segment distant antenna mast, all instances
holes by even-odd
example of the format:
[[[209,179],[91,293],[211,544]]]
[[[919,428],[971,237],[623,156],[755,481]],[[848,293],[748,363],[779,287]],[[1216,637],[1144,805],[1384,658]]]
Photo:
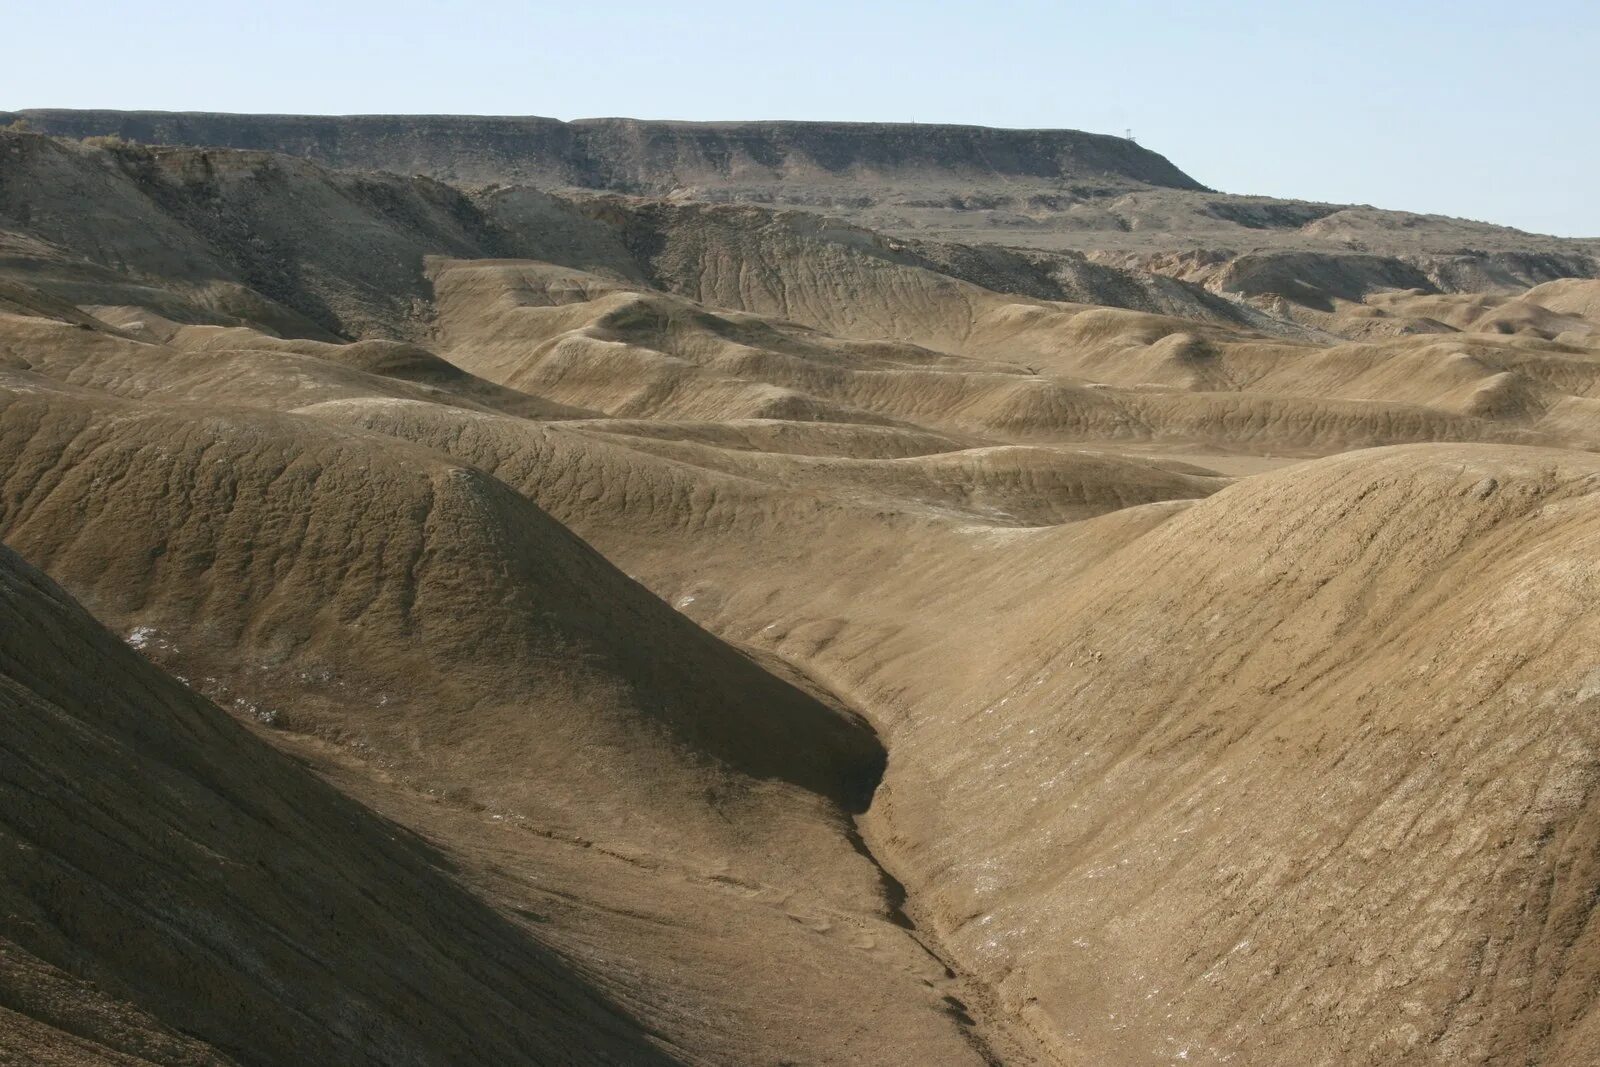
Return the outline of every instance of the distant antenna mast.
[[[1136,140],[1132,132],[1131,128],[1127,128],[1125,132],[1126,139],[1132,142],[1136,143]]]

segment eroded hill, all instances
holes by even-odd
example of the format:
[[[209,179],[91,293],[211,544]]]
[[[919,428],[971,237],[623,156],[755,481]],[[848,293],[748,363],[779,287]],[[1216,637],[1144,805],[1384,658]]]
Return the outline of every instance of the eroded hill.
[[[1289,273],[1195,260],[1168,273],[1087,256],[893,236],[807,211],[353,173],[267,152],[90,144],[0,132],[0,694],[0,827],[21,858],[5,870],[0,1050],[49,1063],[1115,1063],[1592,1063],[1597,865],[1596,493],[1600,480],[1600,287],[1575,259],[1547,258],[1536,276],[1376,270],[1311,253]]]

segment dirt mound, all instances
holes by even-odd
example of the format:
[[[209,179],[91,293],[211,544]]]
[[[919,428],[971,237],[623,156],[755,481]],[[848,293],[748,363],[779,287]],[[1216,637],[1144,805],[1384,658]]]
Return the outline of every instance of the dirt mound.
[[[1558,314],[1575,316],[1593,323],[1600,323],[1600,282],[1582,279],[1567,279],[1545,283],[1535,287],[1526,294],[1526,299]]]
[[[708,264],[692,301],[545,264],[511,261],[433,261],[443,349],[455,362],[501,384],[624,418],[778,418],[913,425],[1011,440],[1209,440],[1251,450],[1347,447],[1419,440],[1551,440],[1558,427],[1539,427],[1532,407],[1474,406],[1441,391],[1358,395],[1381,405],[1349,403],[1345,392],[1303,370],[1336,352],[1144,313],[1009,298],[926,271],[840,261],[824,275],[794,268],[808,260],[758,248],[772,270],[765,278],[729,247],[703,261],[680,249],[683,260]],[[855,334],[846,339],[769,318],[778,311]],[[1364,365],[1382,361],[1391,377],[1406,373],[1403,351],[1363,354]],[[1257,389],[1275,364],[1287,371],[1266,389]],[[741,308],[742,315],[715,309],[703,301]],[[1574,362],[1573,381],[1588,373]],[[876,333],[896,340],[860,340]]]
[[[184,673],[217,673],[230,657],[242,657],[263,675],[337,677],[366,697],[298,727],[393,734],[396,751],[422,747],[434,761],[460,729],[425,711],[446,702],[477,722],[470,744],[522,749],[525,769],[556,758],[585,736],[591,762],[606,774],[621,774],[629,745],[653,734],[663,746],[678,744],[755,778],[785,778],[847,804],[861,801],[875,778],[878,755],[869,738],[780,684],[761,693],[764,675],[671,612],[500,483],[424,453],[330,429],[317,421],[241,411],[206,414],[92,405],[76,398],[16,396],[0,416],[8,473],[0,490],[5,538],[97,605],[105,618],[162,635]],[[637,651],[676,644],[700,649],[663,661]],[[622,777],[647,780],[671,759],[662,754]],[[467,608],[486,589],[495,590],[496,611]],[[106,498],[91,489],[112,480],[129,490]],[[540,724],[531,712],[540,706],[566,711]],[[564,745],[535,745],[565,733],[573,739]],[[596,717],[576,717],[571,709],[586,704]],[[715,763],[695,774],[717,779]],[[185,486],[176,498],[155,489]]]

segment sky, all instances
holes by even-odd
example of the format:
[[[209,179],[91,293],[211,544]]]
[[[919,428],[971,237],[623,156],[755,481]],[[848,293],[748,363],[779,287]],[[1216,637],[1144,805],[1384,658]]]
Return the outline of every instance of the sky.
[[[805,3],[637,0],[440,3],[356,0],[131,4],[124,0],[0,0],[8,56],[0,69],[0,108],[69,107],[293,113],[450,113],[696,119],[795,119],[941,122],[1125,132],[1214,189],[1456,215],[1565,236],[1600,237],[1600,1],[1548,0],[1526,5],[1470,1],[1303,3],[991,0],[964,3],[815,0]]]

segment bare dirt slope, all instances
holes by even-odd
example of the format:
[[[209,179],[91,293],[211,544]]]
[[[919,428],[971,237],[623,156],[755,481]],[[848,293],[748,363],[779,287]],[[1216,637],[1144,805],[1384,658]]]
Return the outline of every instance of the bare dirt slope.
[[[13,131],[0,135],[0,665],[0,827],[22,859],[0,872],[0,1056],[59,1063],[1393,1063],[1589,1064],[1596,1056],[1596,587],[1600,540],[1600,319],[1594,282],[1557,257],[1519,281],[1309,255],[1249,274],[1243,259],[1140,264],[887,234],[811,212],[364,174],[258,151],[82,145]],[[702,168],[707,132],[617,128],[609,134]]]
[[[1594,848],[1592,704],[1600,697],[1592,646],[1596,467],[1588,455],[1472,445],[1358,452],[1249,479],[1195,504],[1155,504],[1069,527],[1005,536],[968,532],[889,562],[862,607],[858,576],[798,595],[726,585],[697,595],[719,624],[808,663],[876,715],[893,757],[867,835],[911,889],[925,922],[1062,1061],[1587,1062],[1593,1055],[1589,996]]]
[[[0,839],[5,843],[4,926],[0,930],[0,1053],[16,1062],[201,1064],[247,1062],[443,1063],[514,1057],[620,1063],[669,1062],[647,1042],[645,1031],[534,934],[461,889],[437,849],[336,791],[256,738],[203,697],[147,662],[9,549],[0,549],[0,726],[6,734],[0,771]]]
[[[430,827],[434,803],[461,810],[474,834],[496,828],[581,850],[569,890],[592,910],[561,924],[566,937],[591,939],[585,956],[659,1033],[721,1063],[783,1047],[806,1016],[882,1013],[898,997],[915,1006],[902,1024],[849,1028],[811,1047],[826,1059],[880,1058],[879,1043],[960,1060],[971,1047],[943,1001],[944,969],[896,923],[897,902],[876,866],[860,853],[850,821],[881,774],[881,747],[851,714],[777,678],[674,613],[499,481],[437,455],[299,416],[218,405],[119,399],[87,385],[47,386],[29,371],[5,400],[4,537],[70,584],[134,645],[249,722],[274,728],[320,759],[358,760],[372,784],[397,785],[425,811],[411,825]],[[742,1025],[711,1037],[701,976],[723,973],[731,946],[740,946]],[[616,942],[617,929],[596,929],[588,880],[606,883],[615,909],[653,913],[675,933]],[[857,985],[796,987],[788,968],[802,962],[824,973],[877,973],[877,994],[863,999]],[[653,942],[660,952],[701,958],[683,977],[626,969],[627,954]],[[85,357],[78,368],[115,389],[115,354]],[[261,1047],[252,1058],[282,1063],[316,1050],[290,1043],[294,1056]],[[794,952],[763,966],[757,957],[798,938]],[[654,874],[605,874],[607,865],[633,863]],[[562,872],[524,874],[560,887]],[[152,347],[110,337],[117,351]]]

